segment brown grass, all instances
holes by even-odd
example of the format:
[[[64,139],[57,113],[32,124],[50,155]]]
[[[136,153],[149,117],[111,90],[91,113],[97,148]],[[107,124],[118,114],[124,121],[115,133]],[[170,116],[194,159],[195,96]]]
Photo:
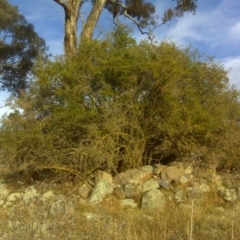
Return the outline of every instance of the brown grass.
[[[192,208],[191,201],[180,204],[169,201],[164,209],[159,209],[152,211],[144,211],[139,209],[121,208],[116,196],[111,196],[104,200],[102,204],[97,206],[91,206],[80,203],[80,199],[74,195],[68,198],[59,195],[55,202],[59,201],[55,209],[53,202],[43,202],[39,200],[26,204],[20,201],[14,206],[1,209],[0,214],[0,240],[13,240],[18,239],[31,240],[44,239],[48,240],[67,239],[75,240],[84,239],[96,239],[103,240],[107,239],[116,240],[146,240],[184,240],[190,239],[191,227],[192,225],[192,235],[194,240],[209,239],[231,239],[231,206],[227,206],[222,200],[213,193],[204,196],[201,203],[196,201]],[[240,217],[235,213],[234,236],[239,236]],[[56,188],[55,194],[59,192],[59,188]],[[235,211],[239,211],[239,206],[237,206]],[[226,211],[222,210],[225,207]]]

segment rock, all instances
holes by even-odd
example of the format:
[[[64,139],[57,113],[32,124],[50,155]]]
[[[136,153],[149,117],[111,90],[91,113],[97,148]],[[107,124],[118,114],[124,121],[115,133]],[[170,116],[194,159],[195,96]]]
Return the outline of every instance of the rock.
[[[152,179],[148,180],[147,181],[143,183],[143,187],[142,190],[143,192],[150,191],[150,190],[159,188],[159,185],[157,181]]]
[[[167,167],[166,165],[158,164],[154,164],[153,167],[153,174],[157,175],[158,176],[159,176],[162,170]]]
[[[52,203],[50,209],[50,214],[54,216],[58,214],[60,211],[64,211],[65,209],[65,202],[60,200],[57,201]]]
[[[149,165],[146,165],[140,168],[140,169],[144,171],[151,172],[153,173],[153,166]]]
[[[34,186],[30,186],[30,187],[26,189],[23,195],[23,199],[26,203],[27,202],[32,199],[40,196],[39,195],[37,192],[37,191]]]
[[[114,184],[123,186],[125,185],[131,180],[137,183],[141,183],[146,181],[146,180],[150,179],[153,173],[151,171],[142,170],[147,168],[142,168],[144,169],[130,169],[126,171],[116,175],[113,180],[113,182]],[[148,169],[150,170],[150,168]]]
[[[144,209],[151,210],[149,209],[162,208],[165,206],[166,202],[164,194],[158,189],[154,189],[145,193],[142,199],[141,208]]]
[[[87,199],[89,196],[92,190],[92,188],[90,188],[85,184],[83,184],[78,190],[79,195],[84,199]]]
[[[170,185],[168,181],[163,180],[159,179],[158,181],[158,185],[163,188],[165,189],[169,189]]]
[[[112,183],[113,179],[112,181],[112,176],[106,172],[99,170],[97,170],[94,175],[95,175],[95,183],[99,182],[101,180],[105,180],[111,183]]]
[[[210,187],[206,184],[204,183],[199,186],[200,191],[202,194],[210,192]]]
[[[7,188],[7,184],[0,184],[0,198],[5,198],[10,194],[10,190]]]
[[[137,183],[129,182],[131,183],[126,184],[123,189],[123,191],[125,195],[126,198],[136,198],[140,197],[142,189],[140,186],[139,188]]]
[[[137,204],[135,203],[133,199],[123,199],[119,201],[121,202],[120,203],[121,207],[128,207],[137,208]]]
[[[49,191],[43,194],[41,198],[44,202],[45,201],[49,199],[54,197],[55,196],[51,190],[49,190]]]
[[[167,167],[162,170],[160,176],[161,174],[161,179],[169,182],[170,184],[173,181],[178,182],[180,178],[184,175],[184,173],[183,169],[176,166],[170,166],[168,167]]]
[[[105,197],[113,192],[115,187],[113,184],[108,182],[109,181],[104,180],[100,180],[93,189],[92,191],[88,202],[91,204],[97,204],[101,202]]]
[[[188,190],[187,194],[189,198],[194,199],[200,198],[206,193],[210,192],[210,188],[207,184],[203,183],[201,184],[196,184],[192,187],[189,187]]]
[[[188,175],[192,175],[193,173],[193,166],[190,164],[184,171],[184,173]]]
[[[181,184],[185,184],[189,182],[189,180],[186,176],[186,175],[182,176],[181,176],[179,180],[179,181]]]
[[[181,190],[177,190],[179,191],[176,191],[174,197],[177,203],[181,203],[186,201],[186,197],[185,193]]]
[[[225,201],[230,202],[235,202],[237,199],[237,194],[235,190],[233,189],[228,189],[222,186],[221,186],[217,189],[219,196],[221,196]]]
[[[14,193],[10,194],[7,198],[7,202],[14,202],[20,199],[22,198],[20,197],[22,197],[20,193]]]

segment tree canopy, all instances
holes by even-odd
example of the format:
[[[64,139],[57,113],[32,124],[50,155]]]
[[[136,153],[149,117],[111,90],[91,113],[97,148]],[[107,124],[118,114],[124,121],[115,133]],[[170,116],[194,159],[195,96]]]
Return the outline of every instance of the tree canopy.
[[[28,23],[23,15],[20,14],[17,8],[9,4],[7,0],[0,0],[0,81],[2,89],[5,89],[15,94],[19,95],[20,91],[26,89],[28,86],[29,79],[33,65],[38,56],[46,52],[46,48],[45,43],[43,39],[38,36],[34,29],[33,25]]]
[[[61,57],[54,62],[39,62],[35,67],[36,80],[28,91],[11,105],[15,111],[2,120],[0,140],[4,158],[8,159],[9,164],[16,165],[22,165],[31,161],[39,168],[47,167],[51,169],[66,170],[83,178],[93,170],[102,167],[106,169],[117,171],[150,163],[156,149],[173,149],[179,159],[195,155],[204,162],[216,161],[219,165],[227,167],[239,167],[238,155],[239,151],[240,128],[239,123],[240,115],[239,92],[229,86],[227,74],[222,65],[190,48],[179,48],[176,44],[169,42],[151,44],[145,41],[138,43],[131,37],[131,29],[118,23],[114,31],[101,40],[93,40],[80,46],[78,54],[71,64],[67,64]]]

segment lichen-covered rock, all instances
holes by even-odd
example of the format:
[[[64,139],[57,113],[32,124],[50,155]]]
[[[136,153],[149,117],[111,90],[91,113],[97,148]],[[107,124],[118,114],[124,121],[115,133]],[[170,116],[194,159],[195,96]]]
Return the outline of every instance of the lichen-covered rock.
[[[140,169],[148,172],[152,172],[153,174],[153,166],[150,165],[146,165],[140,168]]]
[[[44,201],[48,200],[54,197],[55,196],[52,190],[50,190],[46,192],[42,195],[41,200]]]
[[[187,192],[188,197],[192,199],[196,199],[202,197],[202,195],[206,194],[206,193],[210,192],[210,188],[207,184],[203,183],[202,184],[194,185],[193,187],[189,187],[188,190],[188,194]]]
[[[237,194],[235,190],[233,189],[228,189],[222,186],[218,187],[218,192],[219,196],[221,196],[225,201],[230,202],[235,202],[237,199]]]
[[[164,194],[158,189],[154,189],[145,193],[142,199],[141,208],[144,209],[151,210],[149,209],[162,208],[165,206],[166,202]]]
[[[14,202],[20,199],[21,199],[22,195],[19,193],[14,193],[10,194],[7,198],[7,202]]]
[[[187,198],[186,197],[185,191],[184,193],[182,190],[177,190],[175,193],[174,197],[177,203],[181,203],[186,201]]]
[[[38,195],[36,188],[33,186],[29,186],[31,187],[28,187],[25,191],[23,195],[23,198],[24,202],[28,202],[33,199],[39,197],[39,193]]]
[[[0,199],[6,198],[10,193],[10,191],[7,187],[7,184],[0,184]]]
[[[97,204],[102,202],[102,201],[105,197],[113,192],[115,187],[114,185],[106,180],[100,180],[93,189],[89,198],[89,201],[87,201],[91,204]]]
[[[157,181],[153,179],[150,179],[143,183],[142,191],[145,192],[150,191],[150,190],[159,188],[159,185]]]

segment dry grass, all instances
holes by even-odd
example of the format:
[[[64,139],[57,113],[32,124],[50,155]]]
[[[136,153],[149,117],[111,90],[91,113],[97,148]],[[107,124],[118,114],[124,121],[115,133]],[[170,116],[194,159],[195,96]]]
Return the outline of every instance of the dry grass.
[[[32,201],[26,204],[21,199],[12,206],[5,208],[0,208],[0,240],[55,240],[59,239],[84,240],[167,240],[180,240],[225,239],[237,240],[240,233],[240,202],[236,203],[233,208],[231,204],[227,204],[217,195],[216,188],[199,199],[178,204],[168,199],[167,204],[164,209],[157,209],[153,211],[149,211],[129,208],[120,208],[118,196],[110,196],[103,201],[101,205],[96,206],[92,206],[85,204],[74,194],[66,197],[74,187],[68,184],[50,184],[45,182],[34,184],[40,195],[49,190],[54,191],[55,199],[50,201],[43,201],[39,199]],[[12,184],[8,183],[12,192],[24,191],[27,185],[17,184],[15,180]],[[162,190],[166,197],[174,194],[169,190]],[[136,199],[140,205],[140,199]],[[234,208],[234,220],[232,215]]]
[[[0,240],[13,240],[17,239],[32,240],[44,239],[49,240],[61,239],[82,240],[92,239],[107,240],[135,240],[186,240],[190,239],[192,230],[192,239],[197,240],[210,238],[211,239],[232,239],[231,218],[231,206],[226,206],[220,198],[211,193],[204,197],[200,204],[194,201],[194,205],[190,202],[176,205],[174,202],[169,201],[165,208],[152,211],[145,211],[137,209],[125,208],[120,207],[118,200],[115,196],[109,197],[100,205],[96,206],[91,206],[80,203],[78,196],[66,198],[60,194],[54,202],[44,202],[39,200],[26,204],[20,201],[14,206],[6,208],[0,210]],[[240,217],[235,213],[234,236],[239,236]],[[240,207],[236,206],[236,211],[239,211]],[[223,207],[230,210],[224,211]],[[56,188],[58,194],[59,189]]]

